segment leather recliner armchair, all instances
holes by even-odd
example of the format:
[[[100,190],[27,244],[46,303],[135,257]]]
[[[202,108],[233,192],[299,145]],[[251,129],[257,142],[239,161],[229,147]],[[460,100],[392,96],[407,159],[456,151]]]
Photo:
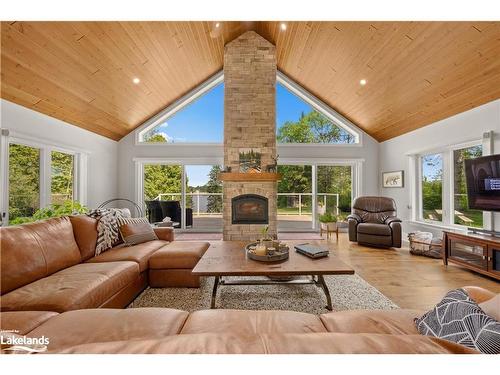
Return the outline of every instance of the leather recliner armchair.
[[[396,206],[395,202],[392,198],[384,197],[366,196],[356,198],[353,203],[352,212],[348,217],[349,231],[349,240],[361,244],[378,247],[393,247],[400,248],[402,239],[401,220],[396,217]]]

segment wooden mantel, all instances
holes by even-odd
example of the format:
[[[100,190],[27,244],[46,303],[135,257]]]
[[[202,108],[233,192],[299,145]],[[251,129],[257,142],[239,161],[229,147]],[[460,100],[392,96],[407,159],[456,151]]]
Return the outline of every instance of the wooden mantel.
[[[273,181],[277,181],[281,180],[281,174],[277,173],[264,172],[260,173],[241,173],[225,172],[221,172],[218,176],[219,180],[224,181],[237,181],[256,182]]]

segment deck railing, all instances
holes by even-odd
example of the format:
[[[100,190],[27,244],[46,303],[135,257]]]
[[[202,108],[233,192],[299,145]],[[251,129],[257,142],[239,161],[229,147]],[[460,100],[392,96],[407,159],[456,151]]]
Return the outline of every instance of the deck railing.
[[[194,192],[186,193],[186,198],[191,198],[189,204],[193,209],[193,214],[197,216],[204,216],[222,213],[222,193]],[[278,215],[291,215],[308,216],[312,215],[312,193],[277,193],[278,197],[287,197],[291,198],[287,205],[280,207],[278,204]],[[320,211],[329,211],[338,214],[339,198],[339,193],[317,193],[316,197],[319,208],[319,214],[324,213]],[[181,201],[182,193],[162,193],[157,195],[153,200],[176,200]],[[220,202],[220,210],[208,212],[208,198],[211,196],[221,198]],[[329,197],[333,197],[333,201]]]

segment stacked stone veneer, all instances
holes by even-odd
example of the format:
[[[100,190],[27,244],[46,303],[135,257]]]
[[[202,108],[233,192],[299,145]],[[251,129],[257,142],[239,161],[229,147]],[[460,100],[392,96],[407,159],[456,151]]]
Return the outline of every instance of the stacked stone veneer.
[[[250,30],[225,46],[224,63],[224,83],[225,87],[224,110],[224,165],[231,167],[232,172],[239,172],[239,148],[245,148],[260,149],[263,169],[273,162],[272,158],[276,156],[275,101],[276,71],[276,47],[254,32]],[[258,238],[263,225],[245,224],[232,225],[231,198],[243,194],[258,194],[268,198],[269,218],[269,234],[277,235],[277,182],[236,182],[224,181],[223,186],[223,240],[254,240]]]

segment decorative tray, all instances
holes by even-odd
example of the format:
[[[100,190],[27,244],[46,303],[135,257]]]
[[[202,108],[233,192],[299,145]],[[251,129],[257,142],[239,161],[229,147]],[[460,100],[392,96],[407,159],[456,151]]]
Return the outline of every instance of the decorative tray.
[[[254,242],[249,244],[245,246],[245,250],[248,258],[258,261],[265,262],[274,262],[281,261],[285,260],[289,258],[289,246],[280,246],[275,250],[273,254],[261,255],[255,254],[255,248],[258,242]]]

